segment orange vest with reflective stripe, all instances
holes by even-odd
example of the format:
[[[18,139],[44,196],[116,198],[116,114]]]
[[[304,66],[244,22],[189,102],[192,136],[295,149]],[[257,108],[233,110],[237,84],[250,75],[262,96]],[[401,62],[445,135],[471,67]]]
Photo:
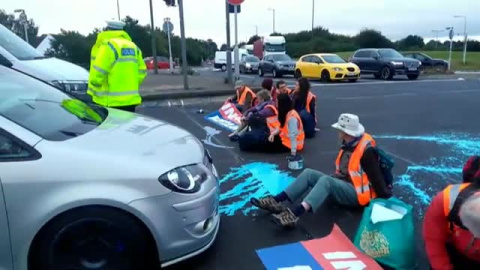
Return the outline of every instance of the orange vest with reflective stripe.
[[[350,178],[353,184],[356,191],[359,204],[363,206],[367,205],[370,201],[372,199],[376,198],[377,196],[375,192],[371,186],[367,175],[361,167],[361,159],[365,150],[369,146],[375,147],[376,143],[370,134],[365,133],[360,140],[354,150],[350,158],[348,166],[348,170]],[[336,172],[340,174],[340,161],[344,152],[341,148],[337,157],[335,165],[336,165]]]
[[[316,96],[310,92],[309,92],[307,96],[306,107],[307,112],[310,113],[311,113],[310,106],[311,102],[315,99],[316,99]]]
[[[277,108],[273,105],[267,105],[266,108],[271,108],[274,113],[274,115],[270,117],[267,117],[266,121],[267,123],[268,129],[269,127],[270,132],[272,132],[278,129],[280,129],[280,123],[278,119],[278,112]]]
[[[445,188],[443,192],[444,206],[444,213],[447,218],[449,214],[453,207],[458,196],[460,192],[470,185],[470,183],[463,183],[465,184],[460,184],[450,185]]]
[[[246,86],[242,93],[240,96],[238,89],[237,92],[237,100],[239,105],[245,105],[247,95],[249,92],[252,97],[252,104],[249,105],[252,105],[256,97],[256,95],[251,89]]]
[[[305,135],[302,122],[300,117],[298,113],[294,110],[291,110],[287,115],[286,119],[285,124],[280,130],[280,136],[282,143],[282,144],[291,149],[292,146],[291,141],[288,135],[289,134],[288,125],[288,121],[293,117],[297,119],[298,127],[298,132],[299,132],[296,138],[297,146],[297,150],[299,151],[303,149],[304,145]]]

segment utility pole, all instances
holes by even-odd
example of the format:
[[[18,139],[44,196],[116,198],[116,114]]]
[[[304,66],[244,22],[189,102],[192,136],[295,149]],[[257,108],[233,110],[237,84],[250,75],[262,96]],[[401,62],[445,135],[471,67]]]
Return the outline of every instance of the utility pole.
[[[24,9],[17,9],[13,11],[16,13],[20,13],[19,16],[20,21],[23,23],[24,27],[25,40],[28,44],[29,43],[28,32],[28,25],[27,27],[28,22],[28,18],[26,14]]]
[[[275,9],[274,8],[270,8],[267,10],[273,11],[273,33],[276,33],[275,26]]]
[[[119,0],[117,0],[117,8],[118,16],[118,20],[121,20],[120,15],[120,9]]]
[[[187,90],[189,89],[188,82],[187,58],[186,51],[186,41],[185,32],[184,19],[183,4],[183,0],[178,0],[179,10],[180,20],[181,40],[182,61],[183,77],[184,85],[184,89]]]
[[[464,20],[464,44],[463,61],[464,66],[466,63],[467,44],[468,43],[467,28],[467,17],[462,15],[456,15],[458,16],[454,16],[454,18],[463,18]]]
[[[448,70],[451,71],[451,64],[452,54],[453,44],[454,28],[452,27],[447,27],[446,30],[449,30],[450,45],[449,56],[448,66]]]
[[[170,27],[172,26],[170,18],[165,18],[165,20],[167,28],[167,33],[169,49],[169,68],[170,72],[173,72],[173,62],[172,58],[171,43],[171,33],[173,29]]]
[[[255,25],[256,31],[256,36],[258,36],[258,25]]]
[[[226,56],[227,60],[227,80],[228,84],[232,84],[232,73],[231,66],[232,68],[231,50],[230,31],[230,13],[229,4],[227,0],[225,0],[226,6],[226,26],[227,46]]]
[[[312,32],[313,34],[315,19],[315,0],[312,0]]]
[[[235,22],[235,47],[234,51],[235,75],[235,81],[239,80],[239,57],[238,38],[238,22],[237,18],[238,10],[238,6],[234,6],[235,10],[234,14]]]
[[[150,7],[151,25],[152,50],[154,66],[154,73],[157,74],[158,74],[157,56],[156,49],[156,39],[154,23],[153,11],[153,7],[152,0],[149,0]]]

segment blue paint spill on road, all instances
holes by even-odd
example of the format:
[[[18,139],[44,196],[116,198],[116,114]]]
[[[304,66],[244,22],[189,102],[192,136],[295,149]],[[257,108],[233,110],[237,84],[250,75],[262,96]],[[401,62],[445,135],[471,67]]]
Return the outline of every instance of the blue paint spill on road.
[[[256,208],[250,204],[250,199],[255,197],[256,198],[265,196],[270,194],[274,195],[282,191],[291,183],[295,180],[289,173],[278,170],[278,165],[261,162],[254,162],[236,168],[232,168],[229,173],[224,176],[220,179],[220,185],[226,185],[235,182],[234,186],[220,195],[220,204],[219,211],[220,213],[231,217],[239,211],[246,215]]]
[[[480,154],[480,139],[469,134],[459,133],[451,133],[447,134],[442,134],[419,136],[387,135],[373,136],[377,139],[390,139],[400,141],[406,141],[423,142],[435,144],[443,148],[444,156],[438,157],[431,157],[424,161],[417,164],[408,166],[405,172],[397,178],[396,185],[406,187],[418,200],[419,204],[424,206],[429,205],[433,196],[447,185],[455,181],[454,179],[460,179],[464,162],[472,155],[476,155]],[[440,181],[433,184],[430,182],[435,180]],[[425,177],[431,181],[425,180],[421,177]],[[419,147],[418,151],[423,151]]]

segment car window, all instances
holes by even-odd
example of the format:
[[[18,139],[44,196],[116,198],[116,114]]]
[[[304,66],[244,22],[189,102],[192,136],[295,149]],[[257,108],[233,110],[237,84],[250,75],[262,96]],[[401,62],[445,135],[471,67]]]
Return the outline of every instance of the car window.
[[[246,62],[259,62],[259,61],[258,57],[252,56],[246,56],[245,59]]]
[[[404,57],[412,58],[416,58],[416,55],[410,54],[404,54]]]
[[[0,162],[3,161],[9,161],[17,159],[22,159],[29,158],[31,155],[30,151],[27,150],[23,145],[19,143],[19,141],[14,139],[13,136],[8,136],[7,137],[6,132],[2,131],[1,133],[0,131]]]
[[[39,52],[19,37],[2,25],[0,23],[0,47],[2,47],[11,54],[19,60],[32,60],[37,59],[44,58],[44,55]]]
[[[324,61],[328,63],[346,63],[346,61],[337,55],[324,55],[322,56]]]
[[[0,67],[0,116],[2,116],[47,140],[56,141],[61,141],[70,139],[84,134],[94,129],[104,121],[108,113],[106,109],[93,105],[88,105],[79,100],[74,99],[57,89],[49,85],[17,72],[4,68]]]
[[[382,49],[377,51],[381,55],[381,57],[386,58],[403,58],[404,56],[400,54],[400,53],[395,50],[391,49]]]
[[[280,54],[278,55],[274,55],[272,56],[275,61],[292,61],[292,60],[288,55],[284,54]]]
[[[302,58],[301,61],[304,62],[311,62],[311,56],[306,56]]]
[[[370,51],[357,51],[359,52],[355,53],[354,57],[359,58],[366,58],[370,57]]]
[[[312,56],[311,60],[312,60],[313,63],[321,64],[324,63],[320,58],[316,56]]]
[[[415,58],[421,61],[425,61],[426,59],[427,58],[422,55],[418,54],[414,56],[417,56]]]
[[[370,56],[368,57],[373,58],[381,57],[381,55],[376,51],[370,51]]]

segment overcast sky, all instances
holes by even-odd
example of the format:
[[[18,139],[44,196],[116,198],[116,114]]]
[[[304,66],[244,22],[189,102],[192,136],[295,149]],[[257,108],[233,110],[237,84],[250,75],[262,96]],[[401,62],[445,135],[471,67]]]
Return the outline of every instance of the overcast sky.
[[[337,1],[315,0],[315,25],[328,28],[331,32],[354,35],[363,27],[375,28],[391,39],[400,39],[409,34],[416,34],[428,38],[434,37],[433,29],[443,29],[447,26],[454,26],[457,33],[463,33],[464,19],[454,19],[453,15],[466,15],[468,19],[467,32],[480,41],[480,0],[347,0]],[[103,27],[108,19],[117,18],[117,0],[15,0],[13,1],[4,1],[0,7],[9,13],[18,8],[24,8],[28,16],[33,19],[40,28],[40,33],[58,33],[61,28],[68,30],[76,30],[84,34],[91,32],[96,27]],[[273,15],[269,8],[276,8],[276,32],[285,33],[311,29],[312,15],[312,0],[245,0],[238,18],[239,28],[239,41],[244,41],[255,33],[257,24],[259,35],[269,35],[273,29]],[[184,0],[186,36],[204,39],[211,38],[220,45],[226,41],[225,13],[224,0]],[[150,24],[149,0],[119,0],[121,17],[129,15],[144,24]],[[175,27],[174,33],[180,35],[178,8],[167,8],[162,0],[153,0],[155,25],[162,25],[164,17],[171,17]],[[234,38],[234,27],[232,14],[232,42]],[[446,32],[440,35],[447,36]]]

